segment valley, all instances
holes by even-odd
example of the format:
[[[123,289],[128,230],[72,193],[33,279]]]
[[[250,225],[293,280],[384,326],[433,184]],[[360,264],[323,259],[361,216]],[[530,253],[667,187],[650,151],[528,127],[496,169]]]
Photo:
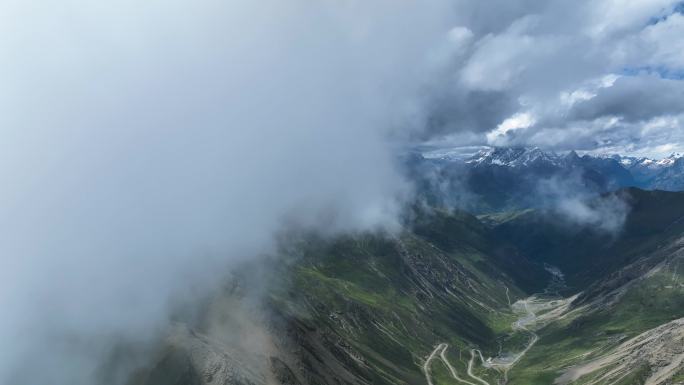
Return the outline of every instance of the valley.
[[[465,380],[461,378],[445,356],[449,345],[445,343],[439,343],[425,361],[423,368],[428,384],[434,385],[429,367],[437,357],[447,366],[451,375],[458,383],[473,384],[473,381],[489,385],[492,384],[472,373],[478,363],[484,369],[488,371],[488,376],[492,376],[494,371],[498,377],[492,383],[499,384],[508,384],[508,372],[516,365],[539,340],[539,336],[535,331],[565,314],[569,309],[572,302],[576,299],[577,295],[567,298],[549,296],[549,293],[563,287],[562,274],[559,269],[546,267],[552,273],[549,285],[542,293],[518,300],[510,306],[510,311],[514,313],[518,318],[511,323],[509,331],[504,335],[499,337],[499,350],[496,355],[485,359],[480,350],[475,348],[471,349],[466,373],[471,380]]]
[[[478,385],[637,385],[673,385],[683,380],[684,283],[680,278],[684,257],[684,224],[677,219],[684,215],[684,194],[629,190],[631,210],[620,235],[585,234],[554,217],[534,211],[488,219],[487,224],[466,212],[415,212],[410,229],[395,235],[366,233],[328,239],[305,234],[290,235],[280,254],[242,269],[215,299],[206,303],[205,318],[178,322],[182,326],[169,335],[168,346],[159,350],[157,364],[141,369],[129,385],[273,385],[311,385],[334,384],[357,385],[442,385],[455,384]],[[272,285],[257,294],[249,283],[266,273]],[[260,336],[257,344],[232,339],[232,335]],[[270,266],[265,272],[256,266]]]

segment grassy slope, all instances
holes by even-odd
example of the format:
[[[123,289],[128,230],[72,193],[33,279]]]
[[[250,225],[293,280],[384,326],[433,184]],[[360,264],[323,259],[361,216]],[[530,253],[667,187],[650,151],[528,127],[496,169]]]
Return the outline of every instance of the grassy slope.
[[[464,214],[417,215],[413,229],[396,237],[367,234],[325,240],[308,237],[293,242],[285,253],[294,258],[274,260],[278,285],[267,293],[267,306],[287,328],[273,327],[276,333],[287,333],[284,358],[292,375],[298,379],[287,384],[426,384],[421,368],[425,358],[438,343],[447,343],[449,359],[463,376],[473,347],[481,349],[485,357],[496,355],[502,337],[510,332],[511,324],[518,316],[512,313],[509,303],[538,291],[547,281],[546,272],[525,257],[560,265],[575,285],[582,284],[585,294],[576,303],[580,310],[539,330],[540,340],[509,374],[510,385],[549,385],[565,366],[585,361],[615,346],[625,339],[673,319],[684,316],[684,290],[676,275],[683,263],[668,247],[678,248],[676,237],[684,232],[684,194],[629,192],[634,206],[624,231],[617,240],[579,232],[564,233],[565,228],[532,212],[487,219],[491,223],[503,223],[492,232],[474,217]],[[440,360],[435,360],[432,368],[436,385],[453,383]],[[474,373],[496,384],[496,372],[484,370],[478,363]],[[637,381],[647,373],[647,368],[635,367],[628,380]],[[617,299],[611,306],[589,307],[607,298]],[[505,343],[521,345],[525,343],[514,335]],[[665,266],[656,273],[644,276],[659,263]],[[623,296],[608,296],[626,285]]]
[[[498,334],[508,329],[515,316],[509,311],[506,287],[510,298],[519,298],[525,295],[506,274],[489,262],[490,258],[481,250],[484,240],[477,221],[471,217],[441,216],[433,220],[449,222],[425,227],[439,231],[420,235],[406,233],[395,239],[369,235],[339,239],[332,243],[311,241],[304,246],[304,255],[289,268],[293,277],[287,292],[273,296],[273,303],[288,304],[284,311],[306,320],[317,328],[328,330],[367,359],[374,372],[383,374],[372,379],[373,384],[398,383],[423,384],[425,379],[419,366],[437,343],[446,342],[455,351],[475,346],[486,352],[496,352]],[[449,227],[459,227],[458,231],[449,231]],[[450,237],[440,231],[450,232]]]
[[[678,193],[647,192],[633,191],[632,195],[637,195],[633,212],[620,239],[603,249],[603,253],[613,253],[618,255],[604,254],[608,261],[604,266],[628,259],[631,263],[616,269],[612,273],[592,272],[600,275],[600,279],[585,289],[585,293],[577,302],[578,310],[564,319],[551,324],[540,332],[541,340],[510,374],[511,384],[550,384],[561,373],[563,368],[583,362],[607,352],[623,341],[670,321],[684,316],[684,281],[679,277],[680,267],[684,262],[678,252],[681,247],[678,238],[684,231],[684,225],[678,220],[684,212],[684,196]],[[640,366],[633,369],[629,376],[622,380],[626,384],[640,384],[649,372],[649,368]],[[579,384],[587,379],[581,378]]]
[[[673,226],[680,225],[684,217],[684,193],[628,189],[617,193],[629,202],[630,208],[624,227],[618,233],[598,232],[590,227],[582,227],[563,219],[562,215],[531,210],[506,218],[493,229],[497,239],[514,244],[525,255],[534,261],[558,266],[565,274],[570,291],[579,291],[608,275],[631,263],[640,257],[651,253],[662,244],[664,233],[672,232]]]
[[[529,221],[530,212],[507,216],[503,221],[508,228],[514,223],[516,232],[500,238],[501,233],[490,234],[479,221],[468,215],[438,215],[423,222],[419,218],[413,234],[404,234],[399,242],[373,237],[343,239],[335,243],[310,247],[302,262],[297,264],[296,289],[327,312],[335,315],[333,321],[318,316],[315,321],[335,330],[358,351],[372,359],[372,363],[385,377],[372,383],[425,383],[419,368],[422,360],[437,342],[448,342],[454,351],[462,349],[467,357],[469,346],[479,346],[485,356],[494,355],[497,349],[496,339],[507,333],[515,317],[508,308],[504,285],[509,286],[512,301],[525,295],[518,287],[533,291],[520,277],[526,270],[535,281],[546,282],[538,267],[523,260],[522,274],[505,257],[506,246],[518,241],[525,253],[542,248],[555,258],[548,260],[570,270],[572,283],[583,284],[587,294],[578,300],[578,306],[601,297],[642,275],[669,255],[662,247],[684,231],[684,225],[677,220],[684,214],[684,194],[629,191],[633,206],[624,231],[619,238],[606,240],[605,236],[578,232],[566,234],[563,227],[549,225],[547,221]],[[531,385],[552,384],[564,367],[584,361],[610,349],[625,339],[684,315],[683,293],[680,286],[670,285],[673,271],[666,269],[643,280],[634,281],[615,305],[602,310],[580,311],[539,331],[540,341],[509,375],[510,384]],[[496,375],[477,366],[476,373],[494,383]],[[449,380],[435,363],[437,383]],[[536,237],[546,238],[542,245],[525,244]],[[634,379],[643,377],[645,368],[634,368]],[[522,255],[510,255],[510,259],[519,262]],[[410,258],[400,252],[401,243]],[[363,321],[354,323],[361,313]],[[598,282],[587,286],[584,282]]]
[[[561,374],[563,368],[574,365],[598,356],[628,339],[667,322],[684,316],[684,287],[672,285],[671,271],[664,271],[633,284],[626,292],[618,303],[608,308],[591,311],[580,311],[575,315],[554,323],[540,332],[541,340],[528,354],[512,372],[510,378],[512,384],[549,384]],[[635,372],[641,369],[635,367]],[[630,382],[637,385],[640,382]]]

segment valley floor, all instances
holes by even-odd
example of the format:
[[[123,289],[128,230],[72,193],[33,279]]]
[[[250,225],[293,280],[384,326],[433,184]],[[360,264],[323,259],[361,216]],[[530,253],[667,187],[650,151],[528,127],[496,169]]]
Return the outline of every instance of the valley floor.
[[[479,385],[498,385],[502,384],[525,385],[665,385],[684,384],[684,317],[661,323],[658,319],[648,320],[644,316],[657,317],[656,310],[671,316],[681,315],[684,310],[681,306],[684,286],[677,284],[679,280],[677,272],[679,261],[675,258],[653,267],[639,279],[611,294],[580,306],[573,305],[580,293],[566,298],[550,295],[551,290],[515,301],[509,308],[517,317],[499,339],[500,346],[498,355],[485,358],[477,347],[470,348],[470,358],[465,366],[465,360],[461,359],[463,368],[460,372],[455,369],[446,356],[448,345],[441,342],[426,360],[423,368],[428,385],[456,384]],[[431,368],[438,363],[439,358],[449,370],[453,381],[441,381]],[[644,308],[653,307],[649,314],[644,315]]]
[[[527,298],[518,300],[510,305],[510,310],[518,316],[510,325],[509,332],[502,336],[499,354],[485,359],[481,351],[476,348],[470,349],[470,356],[465,375],[460,375],[445,356],[449,345],[443,342],[438,344],[425,361],[423,368],[428,385],[435,385],[430,367],[436,360],[440,360],[447,367],[452,378],[459,384],[477,385],[508,384],[508,372],[518,363],[539,340],[539,336],[535,331],[565,314],[568,310],[571,303],[577,296],[567,298],[553,297],[547,296],[547,289],[544,293],[533,295]],[[481,376],[490,379],[490,382],[475,374],[478,368],[483,372]]]

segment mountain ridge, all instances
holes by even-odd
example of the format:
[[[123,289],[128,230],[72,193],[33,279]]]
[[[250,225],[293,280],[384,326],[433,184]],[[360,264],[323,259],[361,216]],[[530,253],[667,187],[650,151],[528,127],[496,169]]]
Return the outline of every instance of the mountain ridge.
[[[619,187],[638,187],[646,189],[658,189],[668,191],[679,191],[684,189],[684,177],[680,174],[684,173],[684,154],[674,153],[661,159],[615,154],[598,154],[594,155],[587,153],[581,156],[574,150],[563,152],[547,151],[537,147],[485,147],[473,154],[444,150],[435,150],[420,152],[420,156],[426,159],[443,162],[461,162],[474,167],[479,167],[491,165],[519,168],[543,165],[547,167],[577,167],[583,164],[593,164],[600,167],[620,167],[629,173],[634,180],[632,184],[626,183]],[[664,183],[665,179],[672,180],[673,175],[678,177],[675,183]]]
[[[580,155],[573,151],[561,154],[536,148],[514,147],[493,147],[467,154],[457,152],[451,153],[447,150],[414,152],[404,160],[409,179],[416,181],[418,195],[430,205],[438,207],[455,207],[478,214],[553,206],[561,201],[577,197],[585,198],[633,186],[645,190],[684,191],[684,157],[677,154],[658,160],[615,155]]]

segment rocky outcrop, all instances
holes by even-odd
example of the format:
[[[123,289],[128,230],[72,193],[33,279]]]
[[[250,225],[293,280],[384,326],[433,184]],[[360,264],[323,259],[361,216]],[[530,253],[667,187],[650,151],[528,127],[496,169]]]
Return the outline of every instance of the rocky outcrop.
[[[563,375],[556,379],[555,384],[568,384],[588,375],[590,379],[582,383],[591,384],[616,384],[630,375],[634,375],[639,370],[644,378],[643,385],[661,385],[668,384],[670,379],[684,368],[684,317],[645,332],[620,344],[617,348],[595,360],[568,369]]]

